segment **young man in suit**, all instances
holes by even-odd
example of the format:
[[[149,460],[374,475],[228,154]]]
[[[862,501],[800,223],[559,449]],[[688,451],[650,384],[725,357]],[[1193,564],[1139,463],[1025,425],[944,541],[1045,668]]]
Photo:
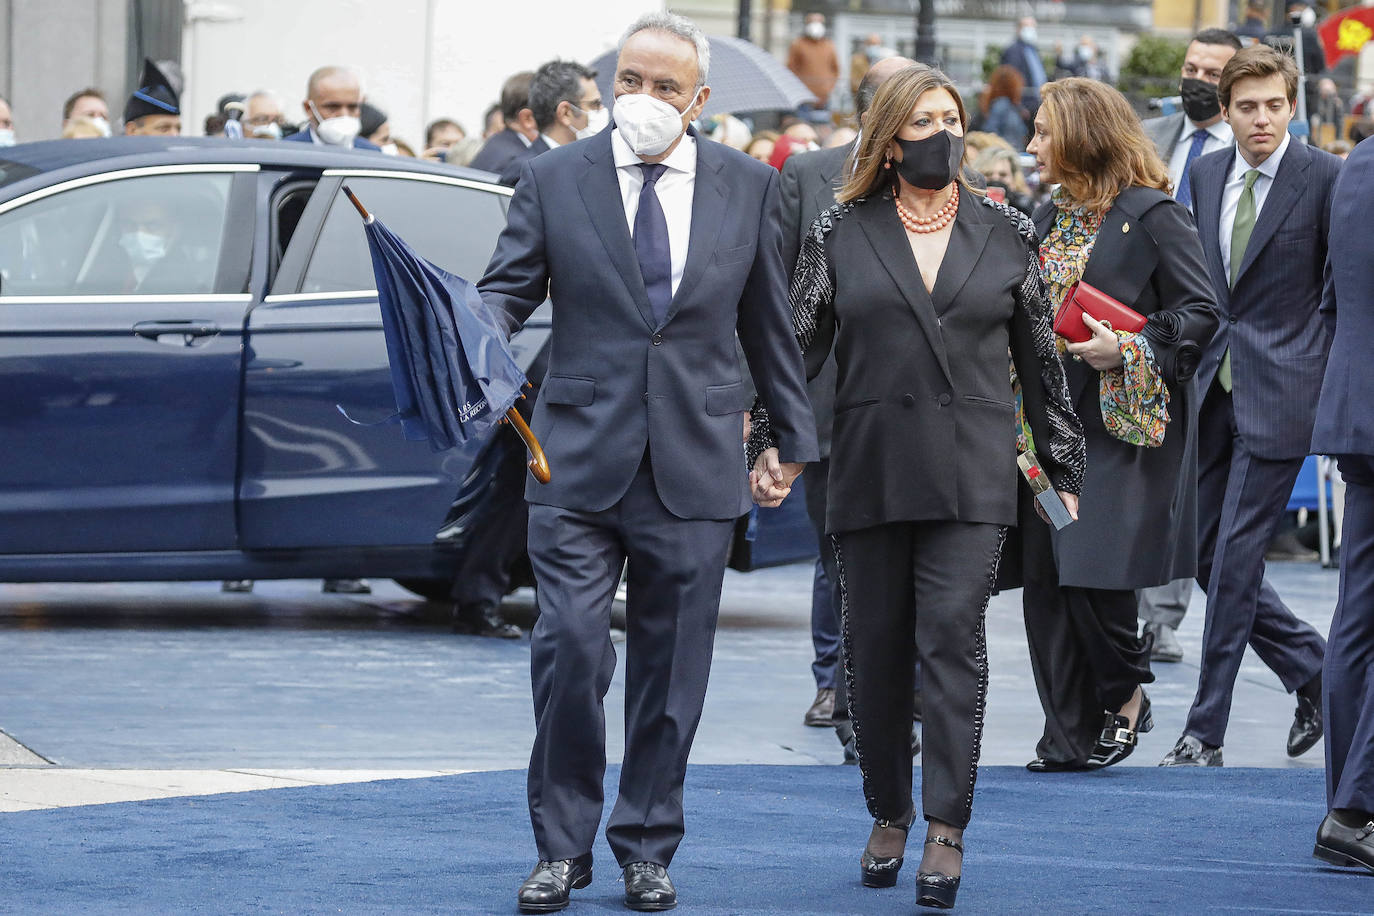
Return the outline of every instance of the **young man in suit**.
[[[1340,596],[1331,627],[1324,671],[1324,709],[1326,728],[1327,815],[1319,827],[1313,855],[1333,864],[1362,866],[1374,873],[1374,667],[1369,663],[1374,656],[1374,374],[1368,370],[1369,353],[1374,344],[1374,262],[1368,245],[1368,215],[1374,208],[1374,140],[1358,145],[1345,162],[1333,196],[1328,276],[1322,303],[1323,316],[1334,339],[1318,406],[1312,446],[1317,453],[1336,455],[1346,486],[1346,509],[1342,534]]]
[[[1240,40],[1230,32],[1216,28],[1200,31],[1189,44],[1181,71],[1182,110],[1166,116],[1146,120],[1141,124],[1168,168],[1175,198],[1191,208],[1192,196],[1188,175],[1189,166],[1201,155],[1231,148],[1234,142],[1229,124],[1223,119],[1216,89],[1224,66],[1241,46]],[[1166,585],[1140,590],[1137,614],[1144,624],[1144,631],[1153,637],[1151,661],[1178,663],[1184,656],[1175,634],[1188,609],[1192,594],[1193,579],[1180,579]]]
[[[531,425],[543,443],[553,474],[549,485],[528,484],[530,553],[541,604],[530,651],[537,730],[528,773],[528,802],[540,861],[517,893],[519,906],[530,913],[558,910],[591,879],[591,849],[602,811],[605,752],[604,699],[616,665],[608,619],[622,564],[628,559],[625,749],[618,796],[605,833],[624,875],[625,905],[638,910],[668,910],[678,898],[666,870],[684,834],[682,794],[688,756],[704,699],[732,524],[751,504],[741,439],[751,398],[740,373],[736,333],[778,439],[775,484],[783,489],[819,454],[787,298],[778,221],[777,171],[687,129],[708,99],[709,44],[699,28],[674,13],[649,13],[637,20],[622,38],[613,82],[615,128],[527,161],[513,195],[506,226],[479,290],[501,326],[510,334],[548,297],[555,313],[548,368]]]
[[[310,76],[307,83],[307,97],[301,104],[308,117],[306,127],[282,139],[289,141],[380,151],[378,146],[358,136],[361,126],[360,114],[364,95],[358,75],[347,68],[338,66],[325,66],[317,69]]]
[[[1198,370],[1199,389],[1205,391],[1199,418],[1199,584],[1208,595],[1199,685],[1182,736],[1161,765],[1220,765],[1232,694],[1247,642],[1297,698],[1297,709],[1287,742],[1288,755],[1297,757],[1322,738],[1321,679],[1324,640],[1310,625],[1298,619],[1263,578],[1265,553],[1309,446],[1328,342],[1319,318],[1332,192],[1341,160],[1291,139],[1287,129],[1295,108],[1298,74],[1291,57],[1262,44],[1237,52],[1224,67],[1218,89],[1224,115],[1236,137],[1236,149],[1203,156],[1190,170],[1196,222],[1222,319]]]

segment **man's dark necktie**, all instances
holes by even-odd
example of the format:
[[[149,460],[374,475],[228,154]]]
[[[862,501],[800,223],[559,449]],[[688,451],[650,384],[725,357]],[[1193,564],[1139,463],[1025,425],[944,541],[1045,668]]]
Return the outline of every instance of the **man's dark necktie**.
[[[666,218],[655,189],[656,182],[667,168],[663,165],[639,163],[644,179],[640,193],[634,227],[634,244],[643,279],[656,322],[661,324],[667,314],[672,296],[671,256]]]
[[[1176,198],[1183,206],[1191,208],[1191,192],[1189,171],[1192,163],[1201,154],[1209,134],[1205,129],[1198,129],[1192,136],[1192,142],[1185,160]]]

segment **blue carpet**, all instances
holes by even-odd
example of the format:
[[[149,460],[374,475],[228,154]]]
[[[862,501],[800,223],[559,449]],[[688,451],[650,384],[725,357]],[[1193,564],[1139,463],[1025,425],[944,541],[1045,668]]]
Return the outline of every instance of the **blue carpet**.
[[[521,771],[499,771],[433,779],[291,789],[0,815],[0,911],[30,913],[215,913],[514,913],[514,892],[533,860]],[[981,773],[958,913],[1168,913],[1215,911],[1246,913],[1374,913],[1374,876],[1324,866],[1309,856],[1324,804],[1320,770],[1195,770],[1121,769],[1095,774],[1031,775],[1020,769],[988,768]],[[687,786],[688,836],[672,868],[685,913],[913,913],[914,859],[893,890],[865,890],[858,883],[858,857],[869,828],[853,767],[702,766],[692,768]],[[596,881],[575,896],[571,913],[624,913],[617,871],[603,840],[598,840]]]

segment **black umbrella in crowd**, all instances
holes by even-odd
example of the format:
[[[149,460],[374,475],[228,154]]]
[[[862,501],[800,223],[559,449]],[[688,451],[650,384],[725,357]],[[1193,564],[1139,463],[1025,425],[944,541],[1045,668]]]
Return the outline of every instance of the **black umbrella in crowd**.
[[[544,452],[514,405],[528,383],[473,285],[427,261],[367,211],[347,187],[343,190],[362,216],[373,263],[398,415],[406,439],[427,439],[437,452],[486,434],[499,423],[510,421],[531,452],[530,471],[543,484],[551,477]]]
[[[738,37],[709,37],[710,59],[708,77],[711,93],[702,116],[776,110],[794,110],[802,103],[812,100],[814,96],[804,83],[783,64],[761,47]],[[617,52],[612,49],[589,64],[598,74],[596,81],[604,99],[610,104]]]

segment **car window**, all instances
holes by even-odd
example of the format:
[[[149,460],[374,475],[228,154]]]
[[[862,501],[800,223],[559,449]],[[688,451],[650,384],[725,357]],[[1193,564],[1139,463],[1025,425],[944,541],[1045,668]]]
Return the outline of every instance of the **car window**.
[[[170,174],[121,179],[76,188],[36,200],[0,215],[0,298],[43,296],[203,294],[240,291],[215,289],[232,174]]]
[[[426,259],[474,283],[484,272],[506,219],[499,194],[478,189],[403,178],[348,178],[346,183],[370,211]],[[305,273],[301,291],[307,293],[375,289],[370,254],[359,215],[340,190],[331,205]]]

